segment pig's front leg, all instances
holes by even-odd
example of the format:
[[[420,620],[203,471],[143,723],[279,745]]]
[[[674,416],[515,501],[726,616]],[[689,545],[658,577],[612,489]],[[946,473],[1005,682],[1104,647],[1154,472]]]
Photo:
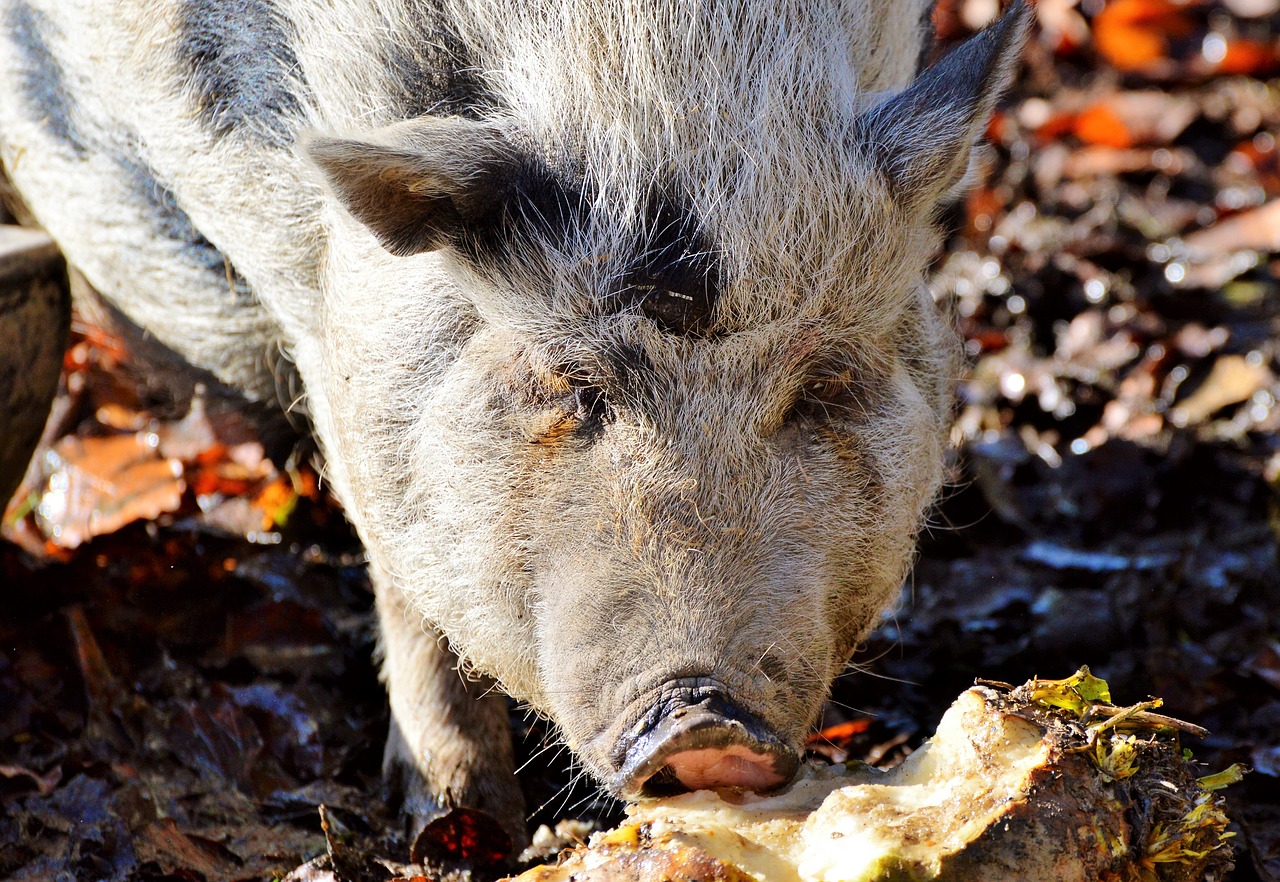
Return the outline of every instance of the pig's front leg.
[[[506,698],[488,682],[467,682],[457,669],[458,661],[444,639],[411,608],[403,593],[374,567],[383,659],[382,672],[390,700],[391,722],[384,760],[384,776],[408,818],[414,860],[454,863],[447,844],[465,839],[480,842],[480,860],[458,861],[482,865],[495,856],[495,841],[509,835],[513,852],[517,853],[528,843],[523,797],[514,774],[514,761]]]

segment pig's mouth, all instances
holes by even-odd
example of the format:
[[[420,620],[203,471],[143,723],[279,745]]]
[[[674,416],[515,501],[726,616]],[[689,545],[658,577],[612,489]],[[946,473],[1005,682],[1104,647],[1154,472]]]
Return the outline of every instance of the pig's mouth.
[[[703,789],[734,788],[760,792],[776,789],[790,782],[799,767],[798,753],[749,712],[732,700],[718,683],[704,678],[686,678],[668,682],[661,691],[661,698],[619,744],[615,754],[620,769],[611,782],[611,790],[628,800]]]

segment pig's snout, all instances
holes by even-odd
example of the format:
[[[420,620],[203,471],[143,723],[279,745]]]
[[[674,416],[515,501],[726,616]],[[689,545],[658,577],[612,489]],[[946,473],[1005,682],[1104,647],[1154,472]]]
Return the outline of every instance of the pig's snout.
[[[678,680],[666,684],[657,703],[620,746],[624,758],[614,790],[628,799],[704,789],[731,787],[760,792],[774,789],[791,781],[799,766],[798,754],[760,721],[733,701],[719,685],[707,685],[707,680]]]

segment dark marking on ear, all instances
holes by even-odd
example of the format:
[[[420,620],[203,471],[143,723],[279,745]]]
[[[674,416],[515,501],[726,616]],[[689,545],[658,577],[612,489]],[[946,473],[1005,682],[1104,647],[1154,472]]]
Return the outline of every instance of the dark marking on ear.
[[[674,200],[655,194],[650,201],[635,255],[623,271],[616,290],[604,294],[604,309],[615,312],[634,309],[652,320],[666,333],[701,336],[712,333],[720,276],[719,260],[693,216]],[[520,152],[509,167],[505,187],[494,203],[494,212],[482,222],[469,225],[458,244],[462,253],[480,267],[519,261],[526,266],[549,243],[557,243],[600,220],[591,218],[588,207],[593,200],[583,194],[583,185],[566,183],[536,158]]]
[[[603,293],[603,307],[608,312],[636,311],[654,321],[665,333],[700,336],[714,333],[714,311],[719,292],[720,269],[718,257],[692,215],[674,200],[656,194],[651,198],[634,257],[625,263],[615,290]],[[504,264],[518,261],[527,272],[546,247],[585,230],[588,224],[602,222],[590,216],[591,197],[583,195],[583,185],[566,183],[535,157],[522,153],[512,161],[502,193],[493,203],[494,211],[481,222],[468,225],[456,246],[478,268],[492,267],[499,272]]]
[[[624,221],[596,215],[591,208],[598,203],[582,180],[569,178],[563,169],[553,169],[534,147],[519,142],[519,135],[489,123],[458,117],[425,116],[355,136],[305,135],[302,147],[347,212],[371,231],[388,252],[401,257],[448,247],[481,275],[499,283],[505,278],[517,278],[525,289],[552,285],[556,272],[549,263],[564,253],[564,243],[618,240],[610,235],[594,235],[590,225]],[[642,218],[634,219],[633,253],[600,255],[616,278],[615,290],[582,293],[598,297],[604,312],[632,311],[645,315],[667,333],[704,335],[712,332],[720,278],[719,261],[692,212],[655,190]]]
[[[367,227],[387,251],[401,257],[451,246],[466,254],[502,242],[497,230],[513,200],[511,194],[518,187],[522,161],[497,127],[458,117],[427,117],[414,118],[351,138],[312,134],[304,137],[304,150],[350,215]]]
[[[21,60],[20,93],[31,117],[40,121],[54,138],[80,156],[87,154],[86,141],[75,125],[72,112],[73,101],[67,89],[65,73],[48,45],[46,34],[49,26],[43,15],[22,0],[18,0],[9,9],[4,22],[5,36]]]
[[[257,304],[256,298],[245,281],[224,256],[194,225],[191,219],[179,205],[175,194],[158,180],[153,170],[136,157],[117,155],[116,160],[138,201],[144,208],[151,228],[157,237],[171,241],[179,247],[179,259],[210,274],[214,279],[213,283],[225,288],[234,294],[237,301],[246,305]]]
[[[292,27],[272,0],[181,0],[178,15],[178,58],[190,74],[194,100],[205,123],[220,137],[239,132],[273,146],[288,146],[303,115],[300,100],[291,87],[306,88],[292,45]]]
[[[492,266],[496,268],[514,261],[525,262],[543,252],[547,243],[560,243],[588,222],[586,204],[580,189],[563,181],[539,158],[528,152],[516,150],[502,171],[501,184],[492,190],[488,204],[489,210],[464,227],[455,244],[460,253],[478,267]]]

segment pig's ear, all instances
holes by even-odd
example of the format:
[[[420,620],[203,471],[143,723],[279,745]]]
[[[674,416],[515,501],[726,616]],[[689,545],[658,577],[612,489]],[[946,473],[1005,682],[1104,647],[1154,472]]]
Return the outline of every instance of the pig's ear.
[[[916,209],[930,209],[966,183],[975,146],[985,129],[994,106],[1013,75],[1033,12],[1023,0],[1015,0],[999,21],[962,45],[919,76],[907,89],[864,112],[856,122],[858,145],[887,177],[896,197]]]
[[[351,138],[310,134],[303,139],[302,148],[347,211],[373,232],[387,251],[402,257],[454,244],[467,229],[485,222],[503,197],[504,185],[514,158],[509,143],[494,127],[465,119],[423,117]]]

